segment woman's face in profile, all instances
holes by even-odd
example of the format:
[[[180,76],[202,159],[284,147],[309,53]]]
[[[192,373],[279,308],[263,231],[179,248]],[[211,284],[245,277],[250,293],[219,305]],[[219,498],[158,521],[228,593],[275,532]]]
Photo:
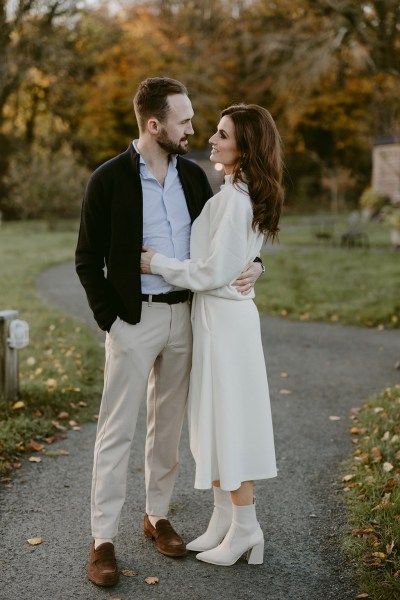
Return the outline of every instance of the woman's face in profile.
[[[210,158],[211,162],[223,164],[226,174],[232,173],[234,167],[240,159],[240,153],[236,143],[235,128],[232,120],[227,114],[221,118],[217,128],[217,132],[208,140],[212,147]]]

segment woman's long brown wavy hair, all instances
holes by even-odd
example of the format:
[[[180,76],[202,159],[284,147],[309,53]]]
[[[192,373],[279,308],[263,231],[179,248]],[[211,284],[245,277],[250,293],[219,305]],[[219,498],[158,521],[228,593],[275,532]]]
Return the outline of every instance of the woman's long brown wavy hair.
[[[221,117],[228,116],[232,119],[235,129],[236,142],[241,155],[240,161],[234,166],[232,180],[233,184],[241,181],[247,184],[253,208],[253,229],[258,228],[267,238],[276,239],[279,229],[279,222],[282,210],[284,192],[282,184],[283,164],[281,139],[271,114],[264,108],[254,104],[237,104],[224,109],[221,113]]]

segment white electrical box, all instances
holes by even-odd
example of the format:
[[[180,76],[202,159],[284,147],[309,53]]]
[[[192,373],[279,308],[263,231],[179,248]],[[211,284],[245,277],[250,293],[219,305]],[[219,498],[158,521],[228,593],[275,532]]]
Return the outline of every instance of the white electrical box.
[[[15,319],[10,322],[9,329],[8,344],[10,348],[17,349],[21,349],[25,347],[29,344],[29,326],[27,322],[19,319]]]

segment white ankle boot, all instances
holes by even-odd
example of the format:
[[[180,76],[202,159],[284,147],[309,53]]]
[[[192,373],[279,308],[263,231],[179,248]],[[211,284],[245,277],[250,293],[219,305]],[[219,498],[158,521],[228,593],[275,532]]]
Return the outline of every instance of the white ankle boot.
[[[232,505],[230,492],[222,490],[218,487],[214,487],[214,510],[206,532],[202,535],[186,545],[187,550],[201,552],[215,548],[223,540],[229,529],[232,521]]]
[[[247,562],[250,564],[263,564],[264,539],[263,533],[257,520],[255,510],[255,504],[247,506],[239,506],[233,505],[233,518],[231,526],[226,536],[221,544],[215,548],[208,551],[199,553],[196,558],[202,561],[217,565],[226,566],[231,566],[247,551]]]

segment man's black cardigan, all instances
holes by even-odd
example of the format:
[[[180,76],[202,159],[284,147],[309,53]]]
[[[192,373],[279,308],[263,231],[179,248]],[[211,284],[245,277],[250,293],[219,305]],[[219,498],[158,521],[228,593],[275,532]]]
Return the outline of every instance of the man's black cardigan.
[[[143,234],[143,197],[139,169],[139,156],[131,143],[126,151],[102,165],[93,173],[88,182],[83,201],[80,228],[76,252],[76,270],[87,295],[88,301],[99,327],[104,330],[109,330],[117,316],[131,324],[139,323],[141,316],[141,293],[140,262]],[[178,156],[177,167],[192,222],[200,213],[205,203],[212,195],[212,191],[204,171],[199,166],[185,158]]]

